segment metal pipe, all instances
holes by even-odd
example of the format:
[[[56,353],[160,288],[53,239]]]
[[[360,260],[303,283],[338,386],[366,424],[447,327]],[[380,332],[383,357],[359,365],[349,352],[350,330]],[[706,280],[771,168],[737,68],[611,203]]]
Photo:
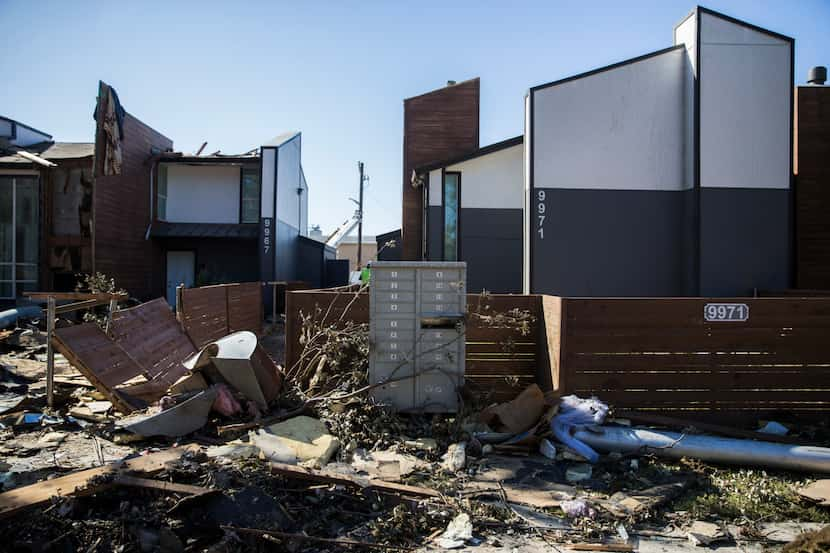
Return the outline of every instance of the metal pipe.
[[[689,457],[718,463],[747,466],[755,466],[809,472],[830,472],[830,448],[795,445],[701,435],[689,435],[681,433],[637,428],[602,426],[590,430],[582,429],[574,432],[574,438],[600,451],[608,452],[653,454],[659,456],[673,458]]]
[[[38,318],[42,317],[42,309],[38,306],[22,306],[0,312],[0,328],[4,328],[15,325],[19,318],[28,319]],[[14,272],[14,267],[12,267],[12,271]]]

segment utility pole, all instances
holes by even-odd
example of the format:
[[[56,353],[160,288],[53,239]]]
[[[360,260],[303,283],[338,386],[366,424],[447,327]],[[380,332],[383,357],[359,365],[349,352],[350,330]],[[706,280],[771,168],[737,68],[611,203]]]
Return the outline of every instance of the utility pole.
[[[357,269],[362,270],[362,234],[363,212],[363,192],[365,180],[368,180],[368,177],[364,177],[364,164],[362,161],[358,161],[359,177],[359,191],[358,214],[358,235],[357,258]]]

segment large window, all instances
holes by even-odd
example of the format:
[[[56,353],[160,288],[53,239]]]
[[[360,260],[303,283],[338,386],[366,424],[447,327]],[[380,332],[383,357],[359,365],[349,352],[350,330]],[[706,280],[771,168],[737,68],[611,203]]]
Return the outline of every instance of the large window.
[[[166,164],[160,164],[158,168],[157,199],[157,219],[164,221],[167,219],[168,178],[168,168]]]
[[[258,223],[260,218],[260,176],[258,166],[251,168],[242,168],[241,197],[241,223]]]
[[[443,257],[444,261],[458,261],[458,231],[460,195],[460,173],[448,173],[444,174],[442,203],[444,216],[444,228]]]
[[[38,182],[37,177],[23,176],[2,176],[0,180],[0,298],[14,298],[20,295],[23,291],[36,289],[38,281],[38,251],[39,225]]]

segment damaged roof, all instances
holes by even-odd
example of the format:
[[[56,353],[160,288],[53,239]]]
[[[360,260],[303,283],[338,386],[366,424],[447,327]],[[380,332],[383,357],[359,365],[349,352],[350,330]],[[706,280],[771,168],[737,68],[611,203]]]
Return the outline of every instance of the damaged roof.
[[[22,148],[16,146],[0,147],[0,164],[14,164],[29,165],[33,162],[17,152],[25,152],[47,160],[77,159],[82,158],[92,157],[94,152],[94,143],[56,142],[43,142]]]

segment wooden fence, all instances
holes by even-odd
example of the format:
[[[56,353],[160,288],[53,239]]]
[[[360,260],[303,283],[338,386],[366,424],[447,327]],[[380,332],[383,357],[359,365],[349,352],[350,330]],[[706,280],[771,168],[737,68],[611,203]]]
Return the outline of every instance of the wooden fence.
[[[696,418],[723,417],[751,420],[775,414],[817,415],[830,413],[830,298],[677,298],[621,299],[592,298],[588,299],[564,299],[561,305],[563,356],[558,377],[558,387],[561,393],[575,393],[581,396],[595,395],[618,408],[654,411]],[[704,307],[709,302],[747,304],[749,320],[708,322],[704,320]]]
[[[562,394],[594,395],[618,409],[659,412],[692,419],[726,418],[737,424],[784,413],[802,416],[830,415],[830,298],[561,298],[550,296],[468,295],[466,381],[472,391],[500,400],[512,398],[522,387],[535,380],[543,389]],[[286,356],[288,367],[300,359],[300,313],[316,313],[319,321],[327,312],[329,321],[336,321],[350,304],[345,317],[356,322],[368,322],[368,296],[317,290],[288,293],[286,327]],[[530,312],[535,319],[524,335],[515,328],[499,328],[485,323],[473,314],[505,312],[518,308]],[[750,315],[746,321],[705,322],[704,306],[711,302],[747,304]]]
[[[225,284],[195,288],[180,288],[178,292],[177,316],[186,332],[197,348],[233,332],[244,330],[249,330],[261,336],[263,323],[263,298],[262,283],[258,282]]]
[[[526,386],[534,382],[547,383],[547,389],[551,388],[551,365],[545,328],[542,296],[494,295],[479,295],[469,294],[468,299],[468,316],[466,331],[466,366],[465,373],[466,391],[477,397],[494,401],[505,401],[513,398]],[[317,290],[291,292],[286,295],[286,366],[290,368],[303,361],[300,340],[303,315],[312,316],[317,324],[336,324],[345,311],[344,320],[369,323],[369,303],[368,294],[345,289],[335,291]],[[521,328],[514,324],[500,326],[501,322],[488,319],[492,314],[505,313],[515,309],[529,313],[532,319]],[[547,298],[556,302],[559,298]]]

